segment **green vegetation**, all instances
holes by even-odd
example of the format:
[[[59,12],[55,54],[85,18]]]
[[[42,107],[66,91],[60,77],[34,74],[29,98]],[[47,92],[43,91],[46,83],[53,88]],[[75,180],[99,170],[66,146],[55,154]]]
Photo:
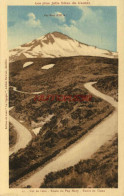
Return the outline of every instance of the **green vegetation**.
[[[92,96],[92,101],[84,103],[85,102],[55,102],[53,103],[49,101],[47,103],[41,102],[41,106],[37,107],[37,103],[39,106],[39,102],[33,103],[33,107],[31,107],[27,104],[20,108],[18,112],[21,116],[28,114],[29,125],[33,119],[34,120],[41,116],[45,114],[47,117],[50,113],[54,115],[49,122],[46,123],[41,129],[39,133],[30,143],[25,149],[20,150],[15,154],[10,156],[10,177],[11,181],[16,179],[31,171],[44,163],[57,154],[63,149],[67,148],[71,144],[88,132],[92,128],[113,111],[113,107],[108,105],[108,103],[101,100],[101,99]],[[80,91],[85,93],[86,91],[83,87]],[[93,106],[90,109],[88,106],[89,104]],[[16,112],[16,107],[15,110]]]
[[[16,142],[17,138],[17,134],[15,130],[15,129],[11,123],[9,123],[9,146],[11,149],[12,145],[13,147]]]
[[[25,120],[25,125],[32,128],[32,122],[36,123],[40,121],[39,118],[44,118],[52,114],[53,116],[50,121],[46,123],[42,126],[38,135],[32,139],[28,146],[24,149],[20,149],[17,153],[10,156],[10,183],[15,181],[44,164],[63,150],[87,133],[92,128],[110,114],[115,109],[106,102],[94,96],[93,96],[90,102],[61,102],[53,101],[39,102],[41,101],[34,102],[34,95],[27,95],[15,92],[10,87],[10,106],[15,106],[13,110],[9,113],[15,118]],[[90,93],[84,88],[83,83],[91,81],[96,81],[109,76],[117,75],[118,70],[117,59],[112,59],[96,57],[67,57],[69,58],[46,59],[31,59],[19,61],[10,64],[10,86],[16,86],[18,90],[31,92],[43,90],[44,94],[78,95],[80,94],[85,95]],[[54,63],[54,67],[48,70],[41,70],[42,65]],[[23,69],[23,63],[30,60],[34,62],[33,66]]]
[[[117,188],[118,186],[118,135],[116,134],[112,139],[112,140],[108,142],[99,149],[92,157],[92,158],[87,160],[81,161],[76,165],[57,172],[52,172],[47,175],[46,176],[43,183],[42,182],[41,188],[94,188]],[[115,99],[117,100],[118,90],[118,79],[117,75],[113,75],[115,76],[109,76],[98,80],[98,82],[94,85],[95,87],[96,88],[102,92],[111,96]],[[80,110],[78,110],[77,115],[81,114],[80,113]]]
[[[81,161],[77,164],[76,165],[57,172],[52,172],[47,175],[46,176],[42,185],[41,184],[41,188],[117,188],[118,186],[118,155],[117,157],[118,151],[118,144],[117,133],[112,140],[107,143],[100,148],[92,157],[92,158],[87,160]]]
[[[101,78],[103,78],[106,76],[110,76],[114,75],[118,73],[118,60],[116,59],[112,59],[100,57],[91,57],[87,56],[85,57],[76,57],[52,58],[48,58],[44,59],[40,58],[32,59],[27,59],[18,61],[11,63],[10,64],[10,85],[12,86],[16,86],[19,91],[19,87],[20,88],[24,91],[32,92],[35,91],[40,91],[45,90],[46,93],[50,91],[51,90],[59,91],[59,88],[62,87],[69,85],[70,87],[70,92],[71,90],[71,85],[73,86],[74,83],[79,84],[81,81],[81,88],[82,86],[82,82],[84,83],[90,81],[96,81]],[[47,70],[42,70],[41,67],[48,64],[54,64],[56,65],[52,68]],[[35,63],[31,66],[24,68],[23,67],[23,63],[30,61],[34,62]]]
[[[109,95],[115,99],[117,102],[118,98],[118,76],[117,74],[112,76],[107,76],[103,78],[98,80],[98,82],[94,85],[95,87],[96,88],[102,92]]]

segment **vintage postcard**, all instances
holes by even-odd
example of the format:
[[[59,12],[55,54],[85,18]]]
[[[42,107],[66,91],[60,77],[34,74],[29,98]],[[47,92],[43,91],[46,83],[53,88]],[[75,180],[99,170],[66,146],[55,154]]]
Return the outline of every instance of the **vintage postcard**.
[[[49,1],[43,1],[2,1],[1,6],[1,93],[1,151],[0,155],[1,167],[1,182],[0,195],[53,195],[102,195],[123,196],[124,192],[123,183],[124,183],[123,168],[124,159],[123,142],[124,137],[123,130],[124,89],[123,88],[124,77],[123,58],[123,25],[120,20],[124,14],[124,3],[113,1],[102,2],[86,0],[87,1]]]

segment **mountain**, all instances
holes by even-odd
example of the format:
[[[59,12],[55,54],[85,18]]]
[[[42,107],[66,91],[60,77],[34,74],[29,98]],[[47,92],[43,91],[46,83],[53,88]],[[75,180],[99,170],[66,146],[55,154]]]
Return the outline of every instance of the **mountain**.
[[[84,44],[73,39],[68,36],[58,32],[52,32],[54,33],[50,33],[46,34],[46,35],[34,40],[33,41],[22,45],[16,48],[9,51],[9,56],[10,62],[15,62],[13,61],[29,58],[53,58],[60,57],[79,56],[98,56],[102,57],[115,58],[117,57],[117,53],[106,50],[100,49],[94,46],[89,46],[91,45]]]

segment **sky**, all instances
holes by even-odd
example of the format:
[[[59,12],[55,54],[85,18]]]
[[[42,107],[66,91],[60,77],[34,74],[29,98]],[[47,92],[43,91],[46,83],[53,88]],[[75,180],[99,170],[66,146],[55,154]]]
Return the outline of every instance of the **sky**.
[[[63,33],[71,37],[72,38],[84,43],[95,46],[99,48],[106,49],[112,51],[117,51],[117,18],[116,7],[109,6],[103,7],[98,7],[100,6],[95,7],[75,6],[8,6],[8,17],[7,21],[8,35],[8,48],[11,49],[15,48],[20,45],[29,42],[46,34],[55,31]]]

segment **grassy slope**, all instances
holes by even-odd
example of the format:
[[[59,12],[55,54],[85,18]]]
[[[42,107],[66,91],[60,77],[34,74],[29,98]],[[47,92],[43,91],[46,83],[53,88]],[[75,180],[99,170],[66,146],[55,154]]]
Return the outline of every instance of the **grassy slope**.
[[[32,121],[38,122],[38,117],[45,116],[52,114],[54,115],[50,122],[46,124],[42,127],[40,132],[37,137],[32,140],[25,150],[20,150],[17,154],[10,156],[10,182],[14,181],[25,174],[35,169],[41,165],[78,139],[109,114],[113,111],[113,107],[108,104],[100,99],[93,96],[91,102],[82,103],[78,102],[33,102],[33,96],[29,95],[23,95],[19,93],[15,93],[11,88],[10,90],[10,106],[15,105],[15,109],[10,114],[17,118],[17,119],[24,119],[30,128]],[[28,67],[22,70],[22,66],[25,61],[16,62],[10,65],[10,84],[17,87],[25,91],[37,91],[44,90],[48,94],[63,94],[67,95],[80,94],[90,94],[83,87],[83,83],[90,81],[97,80],[105,76],[109,76],[117,74],[117,60],[107,59],[98,57],[73,57],[69,58],[49,59],[34,59],[34,66]],[[49,63],[56,63],[56,65],[51,69],[45,71],[41,70],[41,66]]]
[[[112,140],[108,142],[99,149],[91,158],[87,160],[81,161],[76,165],[60,171],[56,172],[52,172],[47,175],[44,180],[44,183],[40,186],[43,188],[86,188],[90,187],[95,188],[117,188],[118,186],[118,135],[116,134],[112,139]],[[96,88],[102,92],[111,96],[117,100],[118,84],[118,77],[116,76],[112,76],[110,77],[106,77],[98,80],[98,82],[94,85],[95,87]]]
[[[9,147],[11,148],[16,142],[17,138],[17,134],[12,124],[10,122],[9,124]]]
[[[46,59],[29,59],[15,62],[10,64],[10,85],[16,86],[18,89],[22,89],[24,91],[36,91],[45,90],[45,92],[49,92],[49,90],[56,90],[61,87],[61,88],[70,84],[82,82],[86,82],[90,80],[97,80],[102,77],[110,75],[117,74],[118,70],[117,63],[118,63],[117,59],[110,59],[99,57],[64,57],[66,58]],[[42,70],[41,68],[45,65],[50,63],[51,64],[52,63],[56,65],[51,69],[47,70]],[[27,61],[32,61],[35,63],[30,66],[25,68],[23,68],[23,64]]]
[[[112,139],[112,140],[108,142],[104,145],[93,155],[91,159],[85,160],[80,162],[74,166],[57,172],[52,172],[47,175],[44,180],[44,182],[41,186],[41,188],[86,188],[90,187],[95,188],[117,188],[118,186],[118,155],[117,157],[118,149],[118,142],[117,135],[115,135]]]
[[[107,76],[98,80],[98,82],[93,86],[102,92],[106,94],[107,94],[112,97],[117,101],[118,99],[118,75],[113,75],[115,76]]]

